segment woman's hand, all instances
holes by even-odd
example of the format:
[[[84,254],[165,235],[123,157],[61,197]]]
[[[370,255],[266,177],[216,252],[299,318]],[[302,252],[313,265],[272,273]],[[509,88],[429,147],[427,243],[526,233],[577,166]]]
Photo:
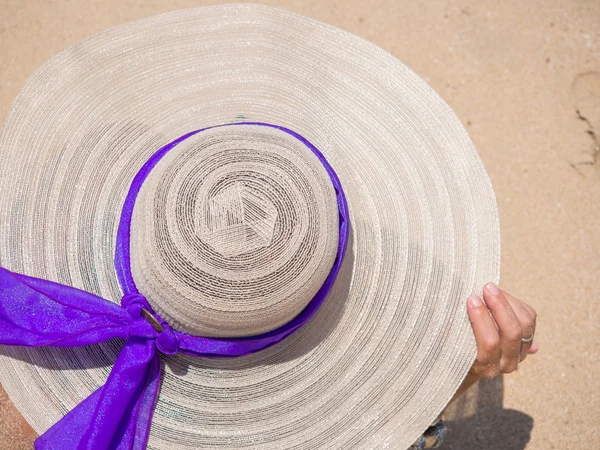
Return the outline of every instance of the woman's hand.
[[[478,295],[470,297],[467,302],[467,307],[477,344],[477,355],[476,360],[463,383],[451,400],[454,401],[480,378],[492,378],[504,373],[513,372],[529,353],[536,353],[538,349],[535,341],[523,342],[534,335],[536,323],[536,311],[525,303],[502,291],[492,283],[487,283],[483,290],[485,304]]]
[[[483,292],[485,303],[477,296],[470,297],[467,302],[468,313],[472,324],[477,344],[477,358],[470,372],[471,377],[484,378],[492,378],[504,373],[510,373],[517,369],[519,364],[527,357],[528,353],[533,353],[537,352],[537,346],[533,341],[523,342],[534,335],[536,323],[536,311],[525,303],[502,291],[494,283],[489,283],[484,286]]]

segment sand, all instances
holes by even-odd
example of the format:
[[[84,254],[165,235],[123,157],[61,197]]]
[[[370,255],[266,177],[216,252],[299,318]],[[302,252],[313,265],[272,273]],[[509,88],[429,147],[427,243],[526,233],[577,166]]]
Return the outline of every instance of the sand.
[[[600,412],[600,358],[598,350],[600,309],[596,283],[600,280],[600,12],[599,0],[560,1],[556,0],[507,1],[477,0],[400,2],[395,0],[368,2],[356,0],[265,1],[344,28],[370,40],[395,55],[423,77],[452,106],[468,130],[492,179],[500,210],[502,241],[502,287],[531,304],[539,312],[537,338],[541,351],[523,363],[518,372],[477,385],[451,408],[448,417],[450,433],[443,449],[533,449],[600,448],[597,435]],[[0,121],[5,117],[15,96],[28,76],[49,57],[85,37],[112,26],[170,10],[218,2],[204,1],[151,1],[96,0],[81,2],[62,1],[2,0],[0,9]],[[0,389],[0,449],[31,449],[35,435]]]

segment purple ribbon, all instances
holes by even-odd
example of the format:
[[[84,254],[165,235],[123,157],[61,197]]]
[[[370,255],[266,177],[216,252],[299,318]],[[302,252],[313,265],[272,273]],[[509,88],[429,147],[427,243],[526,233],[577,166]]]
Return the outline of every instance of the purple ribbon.
[[[84,400],[36,440],[35,449],[120,449],[144,449],[147,442],[153,410],[160,384],[160,359],[157,351],[167,354],[182,353],[199,357],[233,357],[251,354],[276,344],[302,327],[315,313],[326,297],[341,267],[348,239],[349,227],[347,203],[338,177],[319,150],[303,137],[287,128],[259,122],[243,122],[205,128],[187,134],[163,147],[150,157],[134,178],[123,207],[117,238],[115,263],[118,279],[124,293],[120,306],[90,293],[68,286],[15,273],[0,267],[0,344],[32,347],[43,346],[70,347],[100,343],[116,337],[126,340],[106,383]],[[336,193],[340,217],[338,252],[330,272],[319,291],[299,315],[281,327],[261,335],[239,338],[211,338],[195,336],[172,330],[166,322],[156,314],[147,301],[138,291],[130,271],[130,229],[135,200],[144,181],[158,162],[167,152],[186,139],[205,130],[232,125],[255,125],[276,128],[298,139],[316,155],[328,172]]]

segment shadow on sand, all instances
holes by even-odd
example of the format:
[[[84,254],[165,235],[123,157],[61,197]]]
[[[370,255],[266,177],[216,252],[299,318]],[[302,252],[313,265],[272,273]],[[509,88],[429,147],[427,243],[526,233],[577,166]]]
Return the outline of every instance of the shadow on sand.
[[[440,450],[524,450],[529,440],[534,421],[532,417],[522,412],[503,408],[503,376],[490,380],[481,380],[448,408],[445,421],[449,431]]]

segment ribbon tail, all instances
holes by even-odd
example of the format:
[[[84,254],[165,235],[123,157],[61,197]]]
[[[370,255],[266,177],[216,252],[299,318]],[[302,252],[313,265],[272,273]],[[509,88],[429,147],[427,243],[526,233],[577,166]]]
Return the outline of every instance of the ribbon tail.
[[[70,449],[77,448],[78,444],[82,439],[87,428],[91,417],[96,409],[103,387],[101,387],[81,402],[72,410],[37,439],[34,444],[35,450],[49,450]]]
[[[115,337],[127,338],[130,318],[127,312],[121,307],[95,295],[72,287],[15,273],[0,267],[0,344],[26,346],[55,346],[60,347],[85,345],[102,342]]]
[[[105,385],[93,393],[36,440],[35,445],[36,450],[142,450],[146,448],[152,415],[160,384],[160,358],[156,351],[155,340],[131,336],[126,343],[117,360]]]

